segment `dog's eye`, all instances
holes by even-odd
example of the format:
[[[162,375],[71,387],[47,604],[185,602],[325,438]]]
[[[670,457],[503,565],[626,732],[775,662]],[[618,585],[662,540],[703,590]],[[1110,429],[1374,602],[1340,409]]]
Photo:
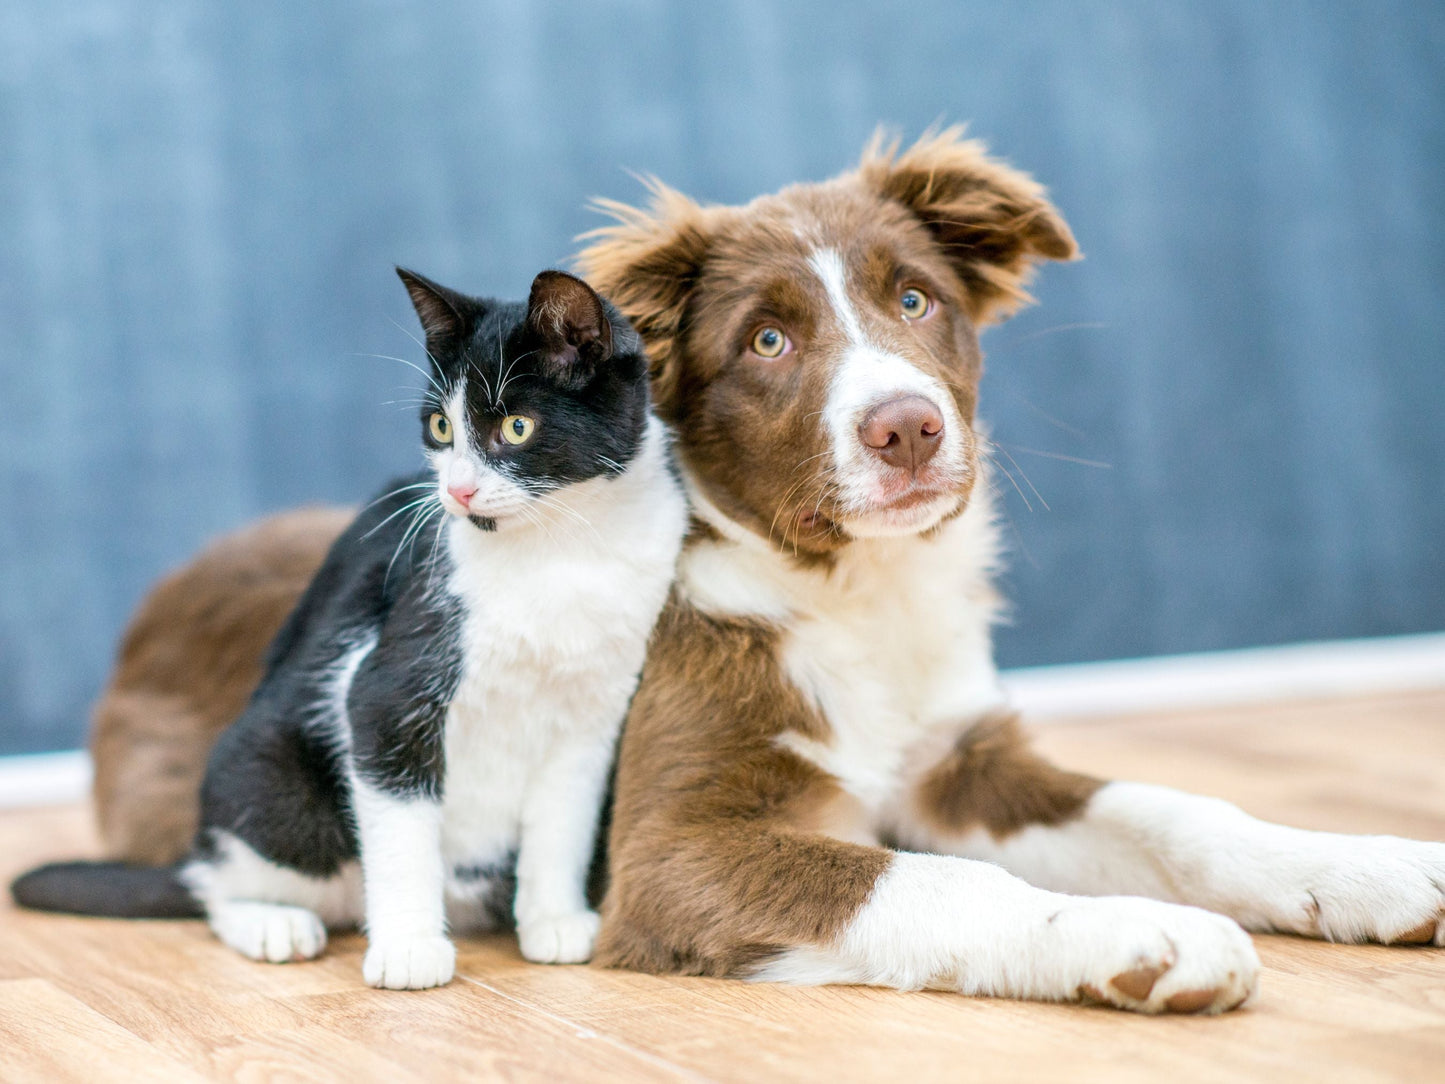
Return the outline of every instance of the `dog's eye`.
[[[904,290],[900,297],[900,305],[901,315],[907,320],[916,320],[926,315],[929,311],[931,303],[927,294],[915,287]]]
[[[525,443],[531,436],[535,426],[533,419],[520,415],[509,415],[503,419],[500,428],[500,434],[503,441],[511,445],[519,445]]]
[[[428,429],[433,440],[442,445],[452,444],[453,437],[451,424],[445,414],[438,412],[430,415],[428,421]]]
[[[769,359],[777,358],[787,351],[790,344],[786,334],[780,329],[774,326],[765,326],[757,331],[751,340],[750,349],[758,356]]]

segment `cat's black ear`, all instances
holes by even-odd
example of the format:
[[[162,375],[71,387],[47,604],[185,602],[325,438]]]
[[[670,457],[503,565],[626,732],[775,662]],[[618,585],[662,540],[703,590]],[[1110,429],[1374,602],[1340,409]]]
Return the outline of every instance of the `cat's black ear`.
[[[530,327],[542,342],[541,355],[544,369],[549,377],[566,387],[579,388],[585,385],[613,352],[612,327],[602,299],[581,279],[561,271],[549,270],[536,275],[529,295],[527,320]]]
[[[407,289],[424,331],[428,351],[435,356],[464,339],[470,333],[475,303],[468,298],[407,269],[397,267],[396,271]]]

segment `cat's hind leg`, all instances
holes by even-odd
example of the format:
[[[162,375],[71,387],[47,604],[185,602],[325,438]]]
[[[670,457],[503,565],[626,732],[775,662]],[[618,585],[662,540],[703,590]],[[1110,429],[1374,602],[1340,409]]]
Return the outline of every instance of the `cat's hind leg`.
[[[363,905],[359,868],[355,861],[343,863],[332,876],[315,877],[271,861],[230,832],[213,831],[207,854],[187,864],[181,877],[205,908],[210,928],[222,942],[253,959],[278,963],[316,958],[325,949],[328,929],[357,926]]]

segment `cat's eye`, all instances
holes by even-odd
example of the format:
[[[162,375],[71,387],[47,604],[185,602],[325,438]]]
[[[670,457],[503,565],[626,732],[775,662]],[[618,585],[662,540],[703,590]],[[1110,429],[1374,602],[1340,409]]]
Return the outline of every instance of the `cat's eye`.
[[[445,414],[438,412],[430,414],[428,421],[428,430],[433,440],[440,444],[451,444],[453,439],[453,430],[449,420]]]
[[[759,329],[753,336],[749,346],[752,352],[763,358],[772,359],[781,356],[787,349],[790,344],[786,334],[779,328],[770,325]]]
[[[901,314],[905,319],[912,320],[919,319],[928,314],[931,304],[929,296],[917,288],[907,288],[900,296],[899,302]]]
[[[520,415],[509,415],[502,420],[500,428],[500,435],[503,441],[511,445],[521,445],[531,437],[535,427],[533,419]]]

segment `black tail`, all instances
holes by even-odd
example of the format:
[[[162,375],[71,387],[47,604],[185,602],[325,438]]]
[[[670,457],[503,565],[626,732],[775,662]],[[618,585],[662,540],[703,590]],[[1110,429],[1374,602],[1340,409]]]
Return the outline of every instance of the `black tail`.
[[[45,865],[22,875],[11,884],[11,891],[16,902],[23,907],[83,915],[131,918],[201,918],[205,913],[179,877],[180,866],[158,867],[136,866],[118,862],[97,862],[79,861]]]

